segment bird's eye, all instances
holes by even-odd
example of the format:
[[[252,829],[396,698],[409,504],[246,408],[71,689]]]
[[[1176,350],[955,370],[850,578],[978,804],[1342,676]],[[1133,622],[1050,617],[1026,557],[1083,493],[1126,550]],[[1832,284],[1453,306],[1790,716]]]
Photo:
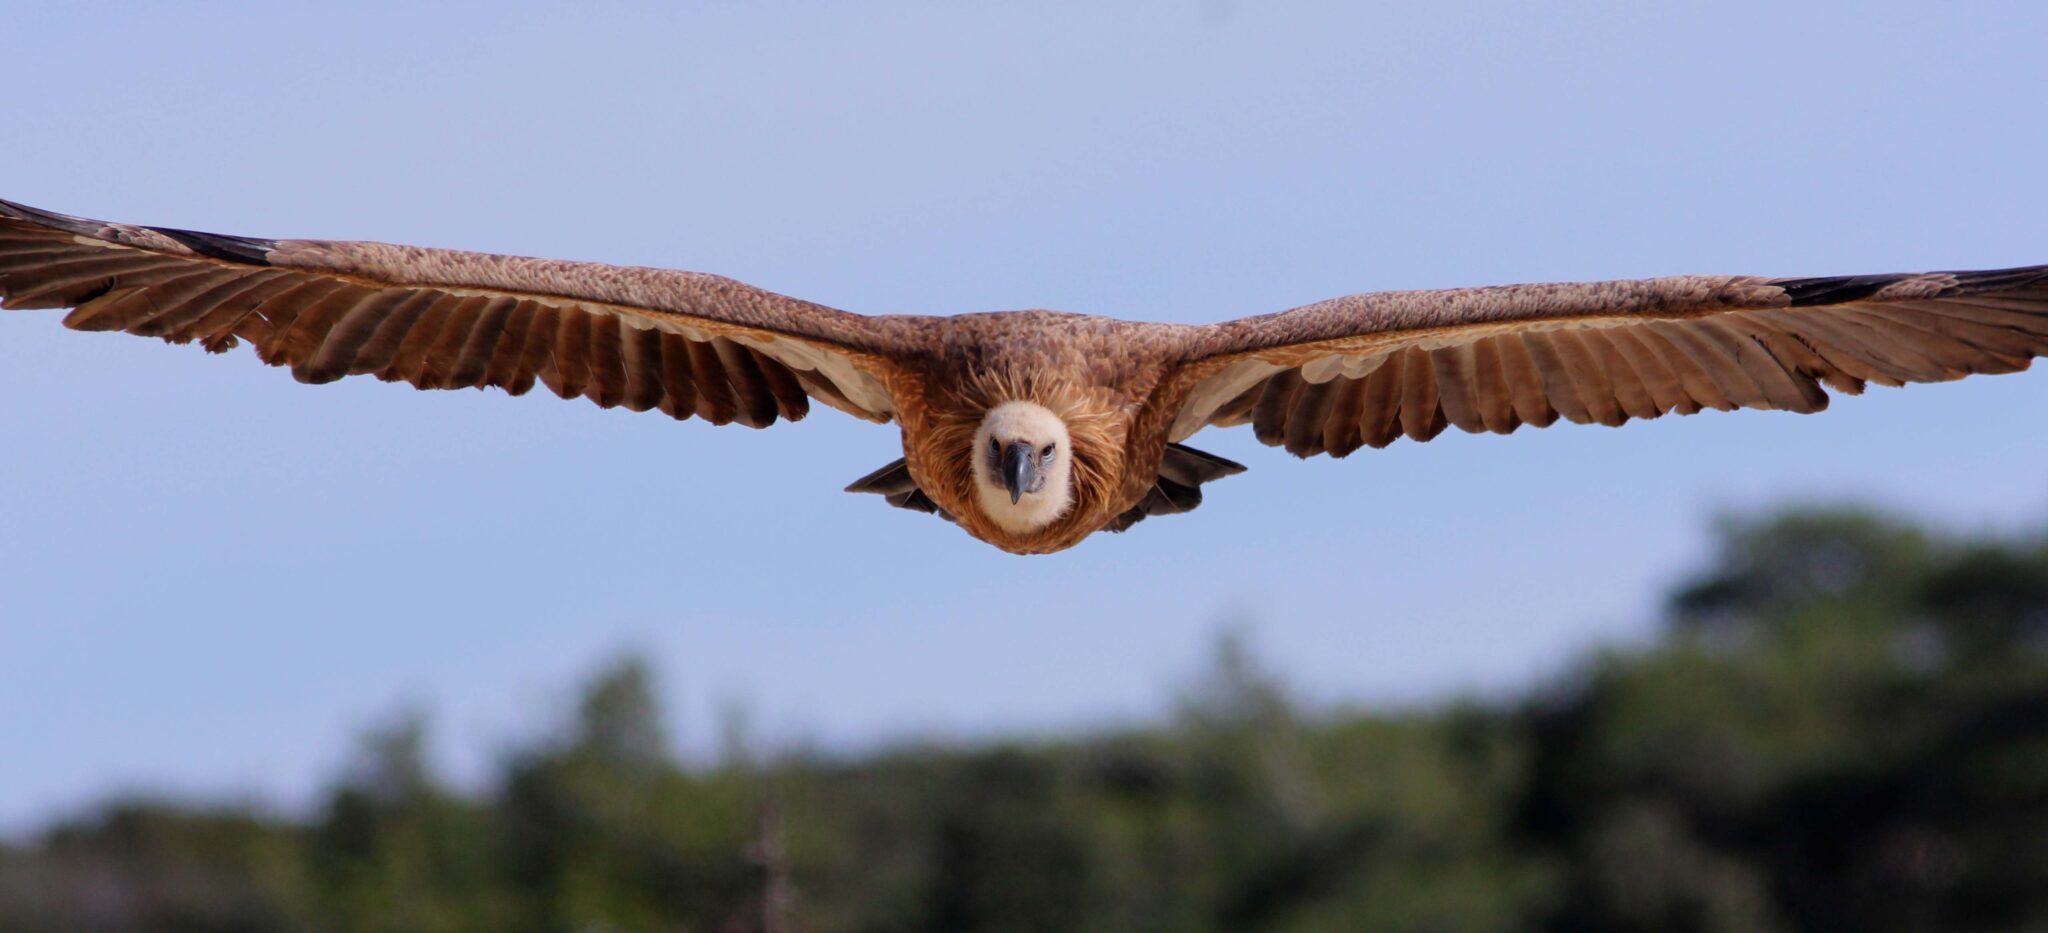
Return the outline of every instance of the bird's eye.
[[[1041,451],[1041,459],[1050,459],[1055,451],[1055,445],[1047,444]]]
[[[992,437],[990,439],[990,449],[992,453],[1000,453],[1001,447],[1000,441],[996,438]]]

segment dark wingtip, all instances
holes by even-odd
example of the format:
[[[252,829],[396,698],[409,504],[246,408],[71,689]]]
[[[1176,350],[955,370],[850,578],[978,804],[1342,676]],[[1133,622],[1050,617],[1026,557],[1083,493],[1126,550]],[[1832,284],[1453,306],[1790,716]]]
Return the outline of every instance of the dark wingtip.
[[[1956,277],[1956,284],[1951,291],[1955,293],[1973,293],[1996,291],[2048,284],[2048,264],[1990,270],[1980,270],[1948,273]]]
[[[1874,275],[1822,277],[1777,280],[1771,283],[1784,291],[1793,307],[1846,303],[1870,297],[1887,287],[1906,280],[1921,278],[1924,274],[1888,274]],[[2038,265],[2003,269],[1962,271],[1925,274],[1953,277],[1954,284],[1942,290],[1941,295],[1969,294],[2026,287],[2048,282],[2048,267]]]
[[[1908,277],[1901,275],[1867,275],[1861,276],[1821,277],[1780,280],[1772,283],[1783,290],[1790,300],[1790,305],[1796,307],[1842,303],[1867,298],[1887,286]]]
[[[18,221],[88,235],[92,234],[97,222],[87,219],[43,210],[15,202],[0,199],[0,218]]]
[[[184,245],[200,255],[232,262],[269,266],[269,252],[274,245],[272,241],[162,227],[149,227],[154,230]]]
[[[162,227],[148,227],[203,256],[242,264],[270,265],[269,254],[275,245],[274,241]],[[105,239],[105,228],[111,226],[103,222],[39,209],[0,198],[0,218]]]

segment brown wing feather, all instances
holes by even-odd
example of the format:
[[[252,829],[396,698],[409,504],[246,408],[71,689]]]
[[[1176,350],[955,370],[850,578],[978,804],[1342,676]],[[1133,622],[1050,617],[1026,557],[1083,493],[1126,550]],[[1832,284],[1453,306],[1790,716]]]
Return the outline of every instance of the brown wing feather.
[[[1827,407],[1827,387],[1854,394],[1869,382],[1891,385],[2018,371],[2048,351],[2048,265],[2003,270],[1800,279],[1702,277],[1359,295],[1205,328],[1192,341],[1187,363],[1196,379],[1169,435],[1177,441],[1206,426],[1252,422],[1257,438],[1305,457],[1320,452],[1342,457],[1363,444],[1382,446],[1400,435],[1425,441],[1446,427],[1507,433],[1524,424],[1544,427],[1556,419],[1614,425],[1637,419],[1739,407],[1811,412]]]
[[[875,320],[780,296],[716,276],[365,243],[251,239],[85,220],[0,202],[0,307],[73,309],[64,322],[75,329],[121,331],[224,350],[246,338],[265,363],[288,367],[300,381],[318,383],[365,372],[428,389],[496,386],[520,395],[539,380],[565,398],[584,396],[599,404],[760,427],[805,416],[811,396],[867,420],[886,421],[894,415],[880,377],[891,334]]]

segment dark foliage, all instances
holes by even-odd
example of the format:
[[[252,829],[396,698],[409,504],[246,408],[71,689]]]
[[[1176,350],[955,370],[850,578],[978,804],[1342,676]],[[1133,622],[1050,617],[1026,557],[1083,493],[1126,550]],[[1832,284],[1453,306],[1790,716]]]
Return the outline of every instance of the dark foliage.
[[[1573,677],[1520,704],[1391,714],[1300,711],[1234,638],[1222,641],[1212,673],[1188,693],[1171,723],[1118,735],[971,749],[908,749],[852,761],[796,756],[758,764],[738,752],[717,767],[681,768],[670,757],[648,669],[630,660],[593,679],[570,730],[508,759],[491,793],[475,799],[445,789],[423,757],[424,720],[408,715],[372,732],[318,814],[303,821],[145,801],[117,802],[0,854],[0,930],[305,930],[1108,931],[1531,930],[1584,931],[2003,930],[2048,928],[2048,547],[2036,540],[1952,539],[1873,514],[1833,510],[1725,522],[1716,559],[1674,594],[1666,639],[1652,648],[1595,657]]]

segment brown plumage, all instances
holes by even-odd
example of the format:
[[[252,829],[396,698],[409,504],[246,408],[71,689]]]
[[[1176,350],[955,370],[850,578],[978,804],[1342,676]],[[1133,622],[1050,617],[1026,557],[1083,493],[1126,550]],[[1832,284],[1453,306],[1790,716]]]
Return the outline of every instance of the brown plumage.
[[[1018,554],[1060,551],[1093,533],[1196,507],[1203,484],[1244,468],[1179,444],[1204,427],[1250,423],[1259,440],[1303,457],[1433,437],[1447,429],[1501,433],[1563,420],[1604,423],[1740,407],[1812,412],[1827,406],[1827,392],[2018,371],[2048,350],[2048,265],[1992,271],[1786,279],[1714,276],[1352,295],[1284,312],[1205,326],[1150,324],[1044,311],[930,317],[853,315],[709,275],[356,242],[254,239],[78,219],[0,201],[0,306],[73,309],[64,324],[80,330],[116,330],[223,351],[246,339],[261,359],[311,383],[362,373],[432,389],[495,386],[517,396],[542,383],[561,397],[753,427],[805,417],[812,401],[901,428],[905,457],[848,487],[950,519],[976,537]]]

